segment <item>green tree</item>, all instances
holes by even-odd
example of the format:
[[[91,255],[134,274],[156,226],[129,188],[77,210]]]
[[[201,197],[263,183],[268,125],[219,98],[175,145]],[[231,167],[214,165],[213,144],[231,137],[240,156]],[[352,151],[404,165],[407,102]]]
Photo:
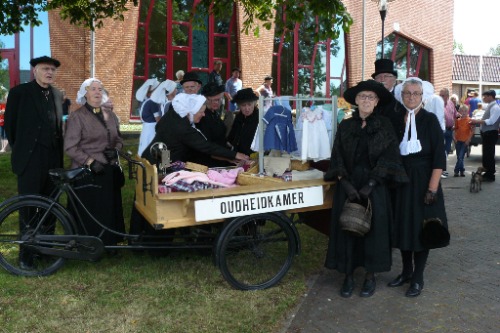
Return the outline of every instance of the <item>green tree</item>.
[[[463,54],[465,53],[464,50],[462,43],[459,43],[454,40],[453,43],[453,53],[456,54]]]
[[[499,44],[495,47],[491,47],[488,54],[492,56],[500,56],[500,44]]]
[[[240,3],[245,14],[245,19],[243,23],[243,32],[253,31],[255,35],[259,33],[258,21],[264,22],[264,28],[270,29],[274,21],[278,27],[293,30],[295,23],[300,23],[306,18],[308,13],[319,19],[307,27],[314,35],[316,40],[335,39],[339,37],[341,29],[347,32],[353,20],[340,0],[308,0],[304,1],[294,0],[242,0],[238,1],[228,0],[201,0],[197,10],[202,10],[219,18],[227,17],[227,8],[235,2]],[[38,18],[38,12],[53,9],[60,9],[60,14],[63,19],[68,19],[73,24],[81,25],[93,29],[102,27],[104,18],[123,20],[127,4],[138,5],[139,0],[50,0],[18,0],[16,1],[0,1],[0,19],[2,23],[0,27],[0,34],[9,35],[23,30],[22,25],[40,26],[41,22]],[[275,14],[278,8],[284,8],[285,20]]]

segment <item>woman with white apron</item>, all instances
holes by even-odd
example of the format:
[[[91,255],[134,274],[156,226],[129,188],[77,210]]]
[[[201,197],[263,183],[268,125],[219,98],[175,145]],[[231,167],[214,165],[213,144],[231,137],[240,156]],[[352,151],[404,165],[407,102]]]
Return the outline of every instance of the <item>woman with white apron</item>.
[[[138,155],[141,156],[145,148],[150,144],[154,137],[156,124],[160,119],[162,117],[165,106],[168,102],[170,98],[172,100],[176,93],[176,83],[170,80],[166,80],[157,86],[157,87],[151,94],[150,98],[144,101],[141,107],[140,115],[143,125],[140,137],[138,151]]]

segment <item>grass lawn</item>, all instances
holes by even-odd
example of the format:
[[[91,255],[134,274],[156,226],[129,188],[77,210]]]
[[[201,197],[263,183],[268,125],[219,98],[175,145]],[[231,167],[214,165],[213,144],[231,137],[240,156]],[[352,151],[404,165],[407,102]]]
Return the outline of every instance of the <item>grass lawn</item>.
[[[161,257],[153,257],[148,254],[139,254],[124,250],[114,257],[105,257],[98,262],[68,261],[56,274],[41,278],[25,278],[12,275],[0,267],[0,332],[169,332],[278,332],[287,313],[298,303],[305,292],[307,279],[322,268],[327,244],[326,237],[305,225],[298,225],[302,243],[302,253],[295,260],[290,271],[278,285],[270,289],[261,291],[239,291],[231,288],[214,265],[210,256],[203,256],[192,250],[176,251]],[[16,180],[10,169],[10,154],[0,154],[0,202],[16,193]],[[127,179],[123,192],[125,218],[128,223],[133,197],[133,183]],[[136,152],[136,139],[127,140],[127,149]]]

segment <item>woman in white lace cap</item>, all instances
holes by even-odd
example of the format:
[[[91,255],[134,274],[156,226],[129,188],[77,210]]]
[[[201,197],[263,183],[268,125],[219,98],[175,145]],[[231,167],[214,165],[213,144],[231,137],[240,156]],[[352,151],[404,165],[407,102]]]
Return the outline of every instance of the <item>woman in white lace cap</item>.
[[[124,184],[124,179],[118,161],[118,155],[117,151],[122,149],[123,143],[119,130],[119,122],[117,116],[111,109],[101,107],[108,99],[101,81],[95,78],[89,78],[83,82],[77,94],[77,103],[82,107],[70,113],[64,138],[64,150],[71,159],[71,167],[87,166],[93,173],[93,177],[85,177],[75,182],[75,190],[87,209],[96,219],[111,229],[121,232],[125,231],[122,206],[121,188]],[[93,236],[100,237],[106,245],[115,245],[124,238],[107,232],[101,235],[102,228],[97,225],[86,213],[81,214],[87,233]]]
[[[446,229],[447,221],[444,203],[443,191],[440,184],[441,174],[446,162],[443,152],[444,148],[443,132],[436,116],[423,108],[423,82],[418,78],[408,78],[403,82],[401,92],[402,105],[406,108],[405,127],[404,137],[400,144],[400,151],[410,182],[397,189],[395,208],[395,222],[393,230],[393,246],[400,249],[403,263],[403,269],[401,274],[388,284],[389,287],[397,287],[409,282],[410,286],[405,295],[409,297],[416,297],[420,294],[424,284],[423,274],[430,247],[421,239],[424,219],[439,218]],[[448,242],[445,242],[439,246],[446,246]]]
[[[155,80],[151,82],[154,89],[144,101],[141,107],[140,114],[141,120],[143,121],[141,134],[139,139],[138,154],[140,156],[144,150],[151,142],[155,135],[155,128],[157,123],[164,113],[165,106],[175,97],[177,91],[175,82],[170,80],[166,80],[161,83],[154,87]]]

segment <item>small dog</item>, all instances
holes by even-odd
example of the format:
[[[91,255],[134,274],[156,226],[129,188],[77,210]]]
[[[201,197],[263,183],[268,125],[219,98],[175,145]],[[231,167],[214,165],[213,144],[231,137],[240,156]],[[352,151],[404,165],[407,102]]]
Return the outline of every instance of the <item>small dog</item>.
[[[473,193],[477,193],[482,190],[481,188],[483,177],[482,178],[482,173],[486,171],[483,167],[478,167],[477,171],[476,172],[472,172],[472,176],[470,184],[470,192]]]

